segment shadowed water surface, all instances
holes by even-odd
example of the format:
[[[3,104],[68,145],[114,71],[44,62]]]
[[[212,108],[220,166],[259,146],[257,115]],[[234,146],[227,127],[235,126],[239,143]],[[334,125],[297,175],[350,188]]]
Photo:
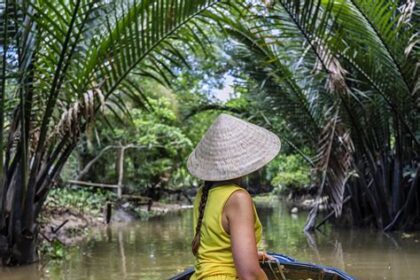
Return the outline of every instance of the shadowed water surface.
[[[87,242],[79,248],[69,249],[63,262],[49,262],[17,268],[0,268],[0,279],[15,280],[63,279],[68,280],[98,280],[165,279],[191,265],[193,260],[190,250],[190,241],[192,237],[192,210],[185,210],[180,213],[176,213],[146,222],[138,222],[128,225],[114,225],[106,229],[92,232]],[[268,251],[283,253],[300,260],[338,267],[359,279],[373,280],[386,279],[420,279],[420,234],[395,233],[389,235],[363,230],[333,230],[328,227],[321,233],[311,236],[305,236],[302,231],[306,215],[289,215],[279,202],[268,204],[257,205],[258,212],[264,228],[264,241]]]

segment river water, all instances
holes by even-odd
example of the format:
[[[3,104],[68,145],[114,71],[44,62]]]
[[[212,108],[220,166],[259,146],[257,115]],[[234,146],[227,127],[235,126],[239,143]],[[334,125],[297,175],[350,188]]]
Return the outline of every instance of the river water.
[[[190,242],[192,238],[192,211],[189,209],[145,222],[138,222],[127,225],[113,225],[106,229],[93,231],[86,242],[78,248],[67,249],[64,261],[55,262],[51,261],[18,268],[0,268],[0,280],[53,280],[57,279],[70,280],[97,280],[166,279],[192,264],[193,258],[190,252]],[[257,208],[264,230],[264,239],[267,250],[288,255],[299,260],[337,267],[360,279],[372,280],[387,279],[420,279],[420,233],[394,233],[390,235],[363,230],[334,230],[329,227],[311,237],[306,236],[301,232],[306,218],[305,214],[291,216],[279,202],[271,203],[257,204]]]

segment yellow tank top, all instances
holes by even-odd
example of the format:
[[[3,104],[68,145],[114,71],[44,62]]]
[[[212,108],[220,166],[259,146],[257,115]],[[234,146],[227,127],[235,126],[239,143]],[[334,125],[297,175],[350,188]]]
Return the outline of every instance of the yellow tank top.
[[[222,214],[224,206],[229,197],[237,190],[243,190],[243,188],[233,184],[228,184],[210,188],[202,222],[200,247],[199,247],[195,262],[195,272],[189,280],[199,280],[209,276],[222,275],[237,277],[236,271],[231,250],[231,246],[230,235],[224,229],[222,225]],[[202,190],[200,188],[195,199],[193,213],[194,229],[195,230],[199,214],[199,206],[201,198]],[[255,225],[255,229],[257,245],[260,243],[262,235],[262,227],[254,205]]]

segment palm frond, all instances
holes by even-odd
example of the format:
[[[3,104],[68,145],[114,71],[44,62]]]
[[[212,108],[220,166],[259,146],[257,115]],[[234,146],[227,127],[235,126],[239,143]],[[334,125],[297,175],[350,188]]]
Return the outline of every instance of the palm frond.
[[[352,156],[354,151],[354,147],[350,135],[349,131],[344,128],[336,112],[333,116],[329,117],[329,122],[325,125],[320,137],[318,147],[318,153],[316,157],[316,170],[322,174],[319,194],[322,195],[327,194],[330,200],[330,205],[334,210],[337,217],[341,215],[342,206],[344,197],[345,186],[352,173],[351,172],[353,161]]]
[[[156,0],[136,1],[132,0],[110,1],[88,0],[55,1],[39,0],[34,1],[0,0],[0,40],[2,48],[0,71],[0,136],[4,136],[5,99],[7,79],[14,85],[13,102],[16,108],[8,116],[8,142],[4,150],[4,142],[0,142],[1,151],[5,151],[5,169],[1,174],[4,181],[0,183],[0,232],[24,234],[24,238],[31,238],[36,232],[36,219],[52,183],[57,177],[78,141],[80,136],[91,124],[103,107],[129,115],[129,110],[120,96],[125,94],[144,106],[148,103],[141,89],[131,75],[134,70],[147,72],[170,83],[171,68],[166,65],[184,61],[185,57],[173,58],[173,54],[181,53],[172,48],[167,53],[162,45],[202,12],[218,2],[214,0],[187,1],[183,0]],[[6,197],[16,198],[5,207]],[[21,240],[21,237],[10,237],[9,240]],[[12,217],[5,221],[11,210]],[[6,9],[1,9],[3,2]]]

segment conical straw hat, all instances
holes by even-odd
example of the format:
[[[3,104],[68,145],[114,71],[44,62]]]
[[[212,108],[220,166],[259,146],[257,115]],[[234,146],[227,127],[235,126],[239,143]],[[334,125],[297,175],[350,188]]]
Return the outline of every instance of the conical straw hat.
[[[273,133],[263,128],[227,114],[221,114],[210,127],[197,146],[192,152],[188,158],[187,167],[190,173],[197,178],[208,181],[222,181],[241,177],[251,173],[259,169],[268,163],[278,154],[281,144],[279,138]]]

